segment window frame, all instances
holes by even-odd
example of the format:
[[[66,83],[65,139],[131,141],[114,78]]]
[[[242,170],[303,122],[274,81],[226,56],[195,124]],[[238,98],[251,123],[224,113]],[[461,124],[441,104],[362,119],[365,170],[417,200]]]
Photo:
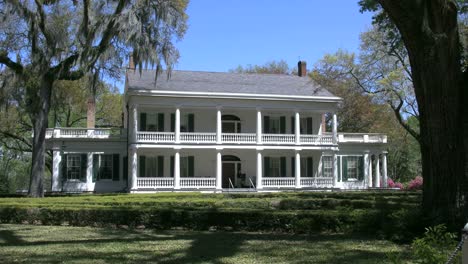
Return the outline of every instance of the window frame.
[[[69,154],[67,155],[66,166],[66,181],[80,181],[82,173],[81,169],[81,154]],[[71,164],[73,161],[73,159],[76,159],[78,164],[77,166]],[[72,175],[74,175],[77,174],[77,177],[72,177]]]
[[[322,177],[333,177],[333,156],[325,155],[323,156],[322,157]],[[328,164],[330,165],[328,168]]]

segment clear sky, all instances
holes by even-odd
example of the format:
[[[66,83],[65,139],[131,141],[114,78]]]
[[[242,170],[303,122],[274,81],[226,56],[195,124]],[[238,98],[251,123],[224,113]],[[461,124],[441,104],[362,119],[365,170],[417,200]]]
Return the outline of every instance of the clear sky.
[[[225,72],[240,65],[245,66],[249,64],[263,64],[269,61],[284,59],[292,68],[296,65],[299,59],[307,61],[309,70],[324,54],[334,52],[340,48],[356,52],[359,46],[359,34],[370,28],[372,15],[368,13],[361,14],[356,0],[340,0],[328,1],[306,0],[191,0],[187,12],[189,16],[188,29],[184,38],[176,44],[181,56],[175,70],[217,71]]]

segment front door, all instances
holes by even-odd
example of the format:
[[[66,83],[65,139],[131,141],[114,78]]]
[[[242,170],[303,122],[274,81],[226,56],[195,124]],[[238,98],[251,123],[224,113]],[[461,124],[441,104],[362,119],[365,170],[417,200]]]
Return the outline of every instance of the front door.
[[[229,182],[229,178],[234,186],[235,183],[235,178],[236,170],[235,165],[237,164],[230,162],[224,162],[222,165],[222,188],[227,188],[231,187]]]

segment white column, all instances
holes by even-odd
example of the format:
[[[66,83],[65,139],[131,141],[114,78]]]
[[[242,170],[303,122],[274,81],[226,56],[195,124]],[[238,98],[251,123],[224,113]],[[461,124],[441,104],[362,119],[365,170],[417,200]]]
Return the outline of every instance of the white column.
[[[257,109],[257,140],[257,144],[262,144],[262,114],[260,109]]]
[[[368,187],[372,188],[373,186],[373,164],[372,155],[370,155],[369,158],[369,168],[368,166],[369,174],[369,178]]]
[[[296,111],[295,114],[295,141],[296,145],[300,145],[300,115],[299,111]]]
[[[338,160],[337,153],[338,152],[334,151],[332,157],[333,166],[332,170],[333,172],[333,181],[334,185],[332,186],[337,187],[338,185],[338,176],[339,178],[338,169]]]
[[[383,152],[382,153],[382,167],[383,185],[384,187],[388,187],[387,182],[388,178],[387,173],[387,157],[386,159],[387,152],[385,151]]]
[[[94,184],[92,180],[93,174],[93,153],[88,153],[87,156],[87,175],[87,187],[88,191],[94,191]]]
[[[52,180],[52,184],[51,188],[52,192],[59,192],[60,190],[60,178],[61,152],[58,150],[53,150],[53,163]],[[64,177],[63,174],[62,177]],[[67,161],[62,161],[65,162]]]
[[[136,190],[137,188],[137,167],[138,169],[137,162],[137,151],[136,147],[130,147],[129,152],[129,157],[128,161],[129,163],[128,169],[129,167],[129,191]]]
[[[222,135],[221,137],[222,129],[222,117],[221,108],[219,107],[218,106],[217,111],[216,134],[217,144],[221,144],[222,142]]]
[[[263,189],[262,180],[263,173],[262,170],[262,155],[261,151],[257,151],[257,175],[256,179],[257,181],[256,186],[257,184],[257,189]]]
[[[336,113],[333,113],[332,129],[333,137],[333,144],[337,144],[337,117]]]
[[[376,155],[375,174],[375,185],[377,188],[381,187],[381,183],[380,170],[380,155]]]
[[[178,149],[175,153],[174,160],[174,189],[180,189],[180,154]]]
[[[369,176],[369,169],[368,171],[369,163],[369,155],[370,157],[369,151],[365,151],[364,154],[364,164],[363,168],[364,172],[364,185],[367,186],[368,186]]]
[[[295,187],[297,188],[301,188],[301,161],[300,152],[298,151],[296,151],[295,156]]]
[[[135,143],[137,142],[138,124],[138,105],[134,105],[132,106],[133,118],[133,127],[131,128],[132,130],[132,142],[130,143]]]
[[[178,106],[175,111],[175,143],[180,143],[180,109]]]
[[[218,150],[216,156],[216,189],[221,190],[222,188],[222,155],[220,150]]]

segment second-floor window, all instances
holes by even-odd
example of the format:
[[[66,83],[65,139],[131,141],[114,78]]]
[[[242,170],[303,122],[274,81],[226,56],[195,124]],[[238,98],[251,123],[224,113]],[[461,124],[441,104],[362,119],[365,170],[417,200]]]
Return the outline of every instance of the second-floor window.
[[[312,117],[301,117],[300,120],[300,134],[313,134],[313,128],[312,121],[313,121]],[[295,132],[295,118],[293,115],[291,118],[291,134],[294,134]]]
[[[163,132],[164,130],[164,113],[140,113],[140,131],[156,131]]]
[[[180,132],[194,132],[195,122],[195,115],[192,113],[182,113],[180,116]],[[175,132],[175,113],[171,114],[171,132]]]
[[[285,134],[286,132],[286,117],[284,116],[264,116],[263,121],[263,133],[270,134]]]

